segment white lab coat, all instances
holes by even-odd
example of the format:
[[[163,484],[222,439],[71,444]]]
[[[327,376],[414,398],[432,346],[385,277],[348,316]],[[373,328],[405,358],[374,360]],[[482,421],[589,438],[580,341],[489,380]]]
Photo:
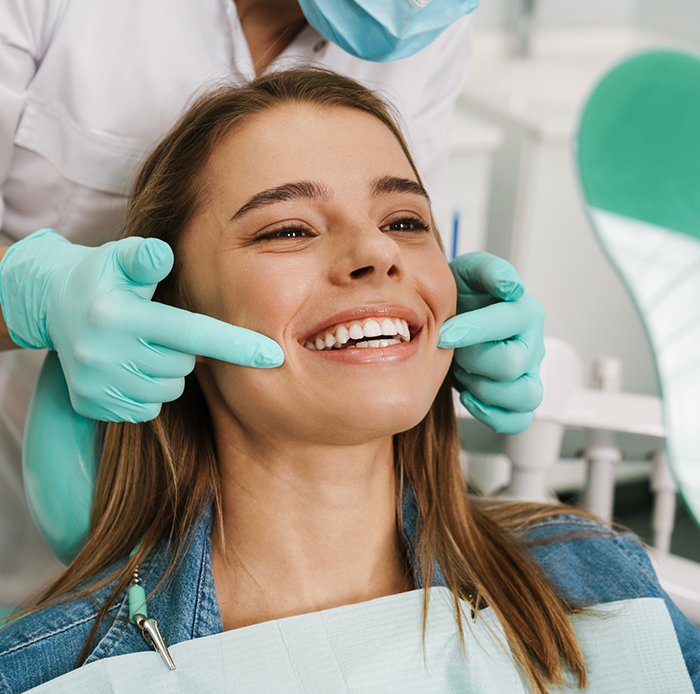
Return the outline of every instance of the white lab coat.
[[[73,241],[94,246],[115,236],[122,222],[130,180],[145,154],[168,131],[196,95],[223,81],[244,81],[254,77],[254,69],[233,0],[1,0],[0,11],[0,229],[9,240],[17,240],[42,227],[51,227]],[[434,43],[412,57],[389,63],[371,63],[351,56],[307,26],[268,69],[315,63],[347,75],[380,92],[397,111],[428,192],[438,199],[447,164],[450,120],[454,102],[464,78],[470,51],[470,22],[467,16],[445,31]],[[0,356],[0,606],[13,604],[44,582],[57,567],[29,522],[26,506],[23,502],[17,450],[39,354],[10,352]]]

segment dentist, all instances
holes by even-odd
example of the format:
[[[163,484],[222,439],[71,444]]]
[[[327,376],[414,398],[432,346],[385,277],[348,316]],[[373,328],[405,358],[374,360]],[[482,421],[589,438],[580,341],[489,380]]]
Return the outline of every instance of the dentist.
[[[7,350],[0,358],[0,477],[10,482],[0,485],[0,605],[15,605],[57,568],[31,525],[19,482],[19,437],[41,356],[15,347],[57,350],[75,411],[85,417],[110,421],[146,421],[157,416],[162,403],[178,398],[198,355],[258,368],[274,368],[284,361],[280,346],[260,334],[150,301],[156,286],[172,269],[172,252],[163,242],[130,238],[113,242],[125,215],[130,178],[147,151],[175,122],[195,95],[223,80],[248,80],[261,72],[312,62],[347,75],[382,93],[399,112],[431,197],[438,199],[446,171],[450,119],[469,59],[470,14],[479,0],[206,0],[2,0],[0,11],[0,250],[0,349]],[[499,432],[517,433],[528,426],[542,393],[538,370],[543,354],[543,313],[508,263],[482,252],[456,258],[451,267],[458,283],[458,315],[443,325],[440,346],[455,349],[454,377],[468,411]],[[55,462],[63,464],[58,441]]]

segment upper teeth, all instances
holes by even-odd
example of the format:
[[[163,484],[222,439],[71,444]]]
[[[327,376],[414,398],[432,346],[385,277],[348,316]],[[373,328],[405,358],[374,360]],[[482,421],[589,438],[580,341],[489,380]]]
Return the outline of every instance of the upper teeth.
[[[401,342],[407,342],[411,340],[408,324],[405,320],[398,318],[392,318],[370,318],[360,322],[339,325],[323,334],[319,334],[313,341],[309,339],[304,346],[309,349],[328,350],[341,347],[351,340],[363,340],[363,338],[374,338],[382,336],[398,336],[398,339],[386,339],[362,341],[350,347],[384,347]]]

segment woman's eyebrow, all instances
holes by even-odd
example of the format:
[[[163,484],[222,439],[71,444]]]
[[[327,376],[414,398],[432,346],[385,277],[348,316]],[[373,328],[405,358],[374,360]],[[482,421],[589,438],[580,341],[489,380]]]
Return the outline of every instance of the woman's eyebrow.
[[[409,193],[419,195],[425,198],[430,205],[430,199],[428,193],[418,182],[404,178],[389,176],[385,176],[373,181],[371,188],[371,194],[375,196],[383,194],[402,193]]]
[[[257,193],[244,203],[232,217],[230,221],[233,221],[250,211],[259,207],[284,201],[288,201],[298,199],[326,199],[331,196],[328,191],[324,186],[312,181],[298,181],[274,187]]]

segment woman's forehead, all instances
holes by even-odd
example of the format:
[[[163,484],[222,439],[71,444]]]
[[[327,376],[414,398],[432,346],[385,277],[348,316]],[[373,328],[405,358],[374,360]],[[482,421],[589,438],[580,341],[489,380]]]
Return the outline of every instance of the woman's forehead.
[[[319,181],[331,188],[345,188],[364,185],[383,176],[394,176],[418,180],[396,136],[381,120],[366,112],[345,107],[290,103],[267,110],[249,119],[226,135],[215,149],[209,162],[208,173],[218,183],[243,197],[264,189],[299,180]]]

